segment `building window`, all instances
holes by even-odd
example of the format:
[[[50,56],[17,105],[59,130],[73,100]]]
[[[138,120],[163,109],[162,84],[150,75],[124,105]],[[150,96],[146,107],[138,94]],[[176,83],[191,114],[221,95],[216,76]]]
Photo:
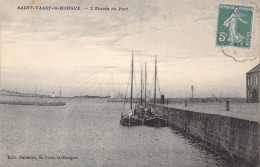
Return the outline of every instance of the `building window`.
[[[250,85],[253,85],[253,77],[250,77]]]
[[[255,79],[255,84],[258,85],[259,85],[259,77],[258,75]]]

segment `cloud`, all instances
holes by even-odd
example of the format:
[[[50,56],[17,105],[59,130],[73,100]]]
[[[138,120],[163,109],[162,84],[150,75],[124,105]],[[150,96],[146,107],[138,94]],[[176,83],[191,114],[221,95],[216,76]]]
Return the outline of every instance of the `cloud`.
[[[1,18],[5,18],[6,22],[9,22],[11,17],[4,15],[11,13],[16,13],[21,14],[15,21],[12,27],[3,31],[13,35],[13,38],[8,39],[6,43],[16,43],[28,41],[32,42],[36,41],[53,40],[60,40],[75,39],[85,37],[94,37],[98,38],[103,37],[107,37],[109,42],[113,44],[130,34],[122,33],[122,30],[126,27],[132,24],[142,24],[152,19],[159,11],[156,7],[150,6],[149,3],[124,3],[121,1],[116,1],[115,6],[117,7],[122,6],[126,6],[129,8],[129,12],[122,13],[122,12],[91,11],[87,10],[77,11],[60,11],[56,12],[52,11],[18,11],[13,7],[3,12]],[[34,4],[37,5],[54,5],[59,6],[61,2],[53,1],[40,1]],[[73,4],[83,7],[88,7],[92,4],[88,4],[83,1]],[[105,3],[107,6],[107,1],[97,1],[94,6],[102,7]],[[10,5],[6,2],[5,4]],[[45,35],[38,35],[43,34]]]
[[[55,87],[59,87],[60,83],[67,89],[65,93],[76,95],[82,91],[96,93],[108,92],[119,87],[123,89],[128,79],[132,52],[134,50],[135,58],[136,79],[140,73],[140,66],[146,61],[149,71],[149,79],[152,78],[154,67],[154,56],[158,55],[158,70],[163,87],[174,92],[173,88],[179,86],[181,91],[192,83],[210,86],[204,90],[214,87],[214,83],[231,78],[228,82],[237,83],[244,82],[244,76],[238,76],[238,73],[232,74],[233,70],[244,72],[257,62],[252,62],[241,65],[233,64],[232,60],[222,55],[220,48],[216,47],[216,31],[219,0],[189,0],[185,1],[177,0],[126,1],[118,0],[109,0],[87,1],[83,0],[73,1],[69,0],[59,1],[50,0],[34,1],[35,6],[53,5],[57,6],[70,5],[90,8],[91,6],[106,7],[128,7],[129,12],[95,11],[84,10],[78,11],[17,11],[17,5],[29,5],[30,1],[22,1],[14,0],[6,1],[0,0],[4,7],[0,7],[1,27],[1,43],[3,47],[3,76],[7,79],[3,81],[5,86],[19,84],[17,87],[24,87],[35,84],[40,85],[42,89],[51,90]],[[255,0],[257,17],[259,18],[259,8],[257,0]],[[259,19],[255,19],[255,30],[259,30]],[[260,42],[255,37],[254,42],[255,46]],[[259,49],[253,48],[254,53],[259,53]],[[258,36],[259,32],[255,31],[255,36]],[[214,77],[215,73],[218,73],[218,78]],[[18,73],[21,77],[14,77]],[[244,89],[238,91],[243,94]]]

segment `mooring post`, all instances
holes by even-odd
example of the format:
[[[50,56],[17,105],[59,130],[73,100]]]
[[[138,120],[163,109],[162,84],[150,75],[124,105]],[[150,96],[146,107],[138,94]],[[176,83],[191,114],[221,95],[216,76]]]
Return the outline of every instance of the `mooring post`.
[[[185,107],[187,107],[187,100],[185,100]]]
[[[230,109],[229,101],[226,101],[226,111],[229,111]]]

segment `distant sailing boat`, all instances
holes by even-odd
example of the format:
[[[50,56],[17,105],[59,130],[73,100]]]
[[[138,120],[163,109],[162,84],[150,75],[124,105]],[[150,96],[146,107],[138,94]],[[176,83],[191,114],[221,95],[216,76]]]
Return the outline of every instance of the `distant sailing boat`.
[[[157,85],[156,87],[157,77],[157,56],[155,59],[155,73],[154,80],[155,78],[154,83],[154,94],[153,105],[153,109],[150,111],[150,108],[149,110],[150,114],[151,112],[150,116],[143,121],[144,125],[151,126],[162,127],[167,125],[167,120],[163,118],[158,114],[157,115],[156,108],[156,91]]]
[[[122,112],[121,117],[120,124],[124,126],[130,126],[141,125],[143,124],[143,120],[139,118],[138,119],[137,108],[133,109],[133,79],[134,63],[134,55],[132,52],[132,56],[131,71],[131,86],[130,103],[130,111],[126,114],[124,116]]]

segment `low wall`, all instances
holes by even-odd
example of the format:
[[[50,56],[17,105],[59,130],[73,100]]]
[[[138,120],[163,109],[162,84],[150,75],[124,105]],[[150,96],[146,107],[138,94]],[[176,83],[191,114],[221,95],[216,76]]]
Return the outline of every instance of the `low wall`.
[[[194,112],[177,109],[164,106],[158,106],[160,114],[167,118],[170,126],[178,129],[183,132],[192,136],[196,139],[199,139],[203,145],[209,148],[216,153],[223,155],[228,155],[233,161],[237,161],[246,162],[250,166],[259,166],[259,123],[257,122],[224,116],[212,114]]]
[[[1,94],[0,99],[0,104],[17,105],[27,105],[44,106],[61,106],[66,105],[66,102],[61,98],[50,98],[34,97],[30,97],[12,96],[2,96]]]

